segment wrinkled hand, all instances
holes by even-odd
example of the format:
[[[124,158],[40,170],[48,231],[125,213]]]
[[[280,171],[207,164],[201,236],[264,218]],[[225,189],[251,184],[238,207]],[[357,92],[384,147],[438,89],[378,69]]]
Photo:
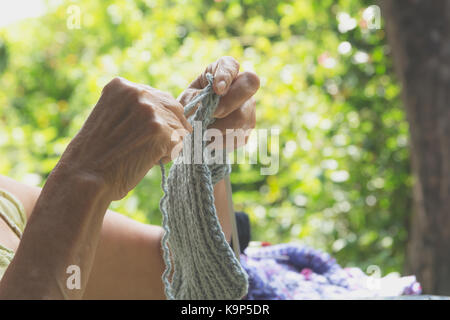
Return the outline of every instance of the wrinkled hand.
[[[255,127],[255,103],[252,97],[259,88],[259,78],[252,72],[239,73],[239,64],[232,57],[223,57],[210,65],[180,96],[177,101],[171,95],[145,85],[136,84],[121,78],[115,78],[105,87],[99,100],[80,131],[69,145],[52,173],[54,175],[76,174],[85,176],[101,182],[106,188],[111,200],[119,200],[135,187],[150,169],[162,159],[165,163],[177,155],[172,150],[181,144],[182,138],[193,129],[185,118],[183,107],[189,101],[208,84],[206,77],[208,72],[214,75],[213,90],[222,97],[214,115],[218,119],[210,126],[218,129],[225,135],[227,129],[243,129],[248,131]]]
[[[214,77],[213,88],[216,94],[222,95],[214,116],[218,119],[209,127],[219,129],[226,138],[227,129],[241,129],[235,133],[245,134],[244,139],[237,139],[238,142],[242,140],[244,144],[247,142],[249,133],[255,126],[255,102],[253,96],[259,88],[260,82],[258,76],[251,72],[247,72],[239,73],[239,63],[232,57],[225,56],[210,64],[202,74],[195,79],[183,93],[178,98],[181,104],[185,105],[197,95],[209,83],[205,75],[210,72]],[[242,145],[233,145],[234,149]]]
[[[147,86],[133,83],[122,78],[116,78],[104,87],[99,100],[82,128],[66,149],[56,169],[92,177],[102,182],[107,188],[112,200],[117,200],[122,198],[138,184],[152,166],[158,163],[160,159],[168,161],[172,150],[181,140],[186,133],[193,130],[183,114],[183,106],[169,94]],[[178,134],[173,135],[175,130]]]

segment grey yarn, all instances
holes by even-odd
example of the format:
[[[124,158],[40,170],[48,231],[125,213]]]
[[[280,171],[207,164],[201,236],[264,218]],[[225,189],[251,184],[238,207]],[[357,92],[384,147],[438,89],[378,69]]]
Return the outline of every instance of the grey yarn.
[[[248,293],[248,276],[236,258],[222,231],[214,205],[213,186],[230,172],[230,166],[226,164],[208,164],[202,153],[203,161],[199,164],[188,164],[175,161],[171,168],[166,182],[164,166],[161,162],[163,197],[160,203],[160,207],[163,217],[163,227],[165,231],[162,241],[166,268],[162,277],[165,287],[165,293],[168,299],[239,299]],[[207,73],[208,85],[190,103],[185,106],[185,114],[189,113],[195,106],[199,105],[195,113],[188,120],[191,124],[195,121],[202,121],[201,135],[195,134],[196,126],[193,133],[186,136],[183,141],[183,149],[178,157],[183,157],[183,152],[190,152],[193,161],[194,143],[194,137],[202,137],[202,152],[205,148],[204,134],[208,125],[214,121],[213,114],[218,104],[220,97],[212,89],[213,76]],[[172,262],[173,266],[172,282],[168,280],[172,270]]]

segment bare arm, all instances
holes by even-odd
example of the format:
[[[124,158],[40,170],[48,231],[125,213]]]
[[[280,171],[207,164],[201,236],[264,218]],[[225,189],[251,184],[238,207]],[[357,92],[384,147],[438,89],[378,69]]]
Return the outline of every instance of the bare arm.
[[[149,87],[145,87],[117,77],[105,87],[98,102],[80,131],[66,149],[57,165],[50,175],[38,197],[14,258],[5,273],[0,284],[0,299],[33,299],[82,298],[86,289],[98,243],[105,213],[111,201],[122,199],[145,175],[160,159],[170,157],[173,147],[182,140],[180,136],[178,141],[172,141],[173,132],[184,129],[184,133],[191,129],[183,115],[183,107],[170,95]],[[80,290],[71,290],[66,286],[67,268],[72,265],[78,266],[83,274]],[[28,198],[25,202],[29,205],[33,201]]]
[[[161,278],[162,273],[165,267],[162,257],[160,242],[163,232],[159,226],[148,225],[140,223],[115,212],[108,210],[105,214],[100,232],[95,233],[100,235],[92,267],[90,273],[81,265],[81,280],[87,280],[85,275],[89,275],[88,281],[82,285],[84,299],[165,299],[164,290]],[[30,218],[39,196],[43,199],[43,194],[40,188],[28,186],[6,177],[0,176],[0,187],[9,191],[19,198],[24,205],[28,217]],[[224,186],[222,181],[215,185],[216,209],[226,237],[230,239],[230,232],[227,202],[223,195]],[[33,236],[32,244],[39,244],[38,253],[44,244],[40,237],[47,237],[49,226],[45,226],[47,232],[39,233]],[[34,266],[34,261],[42,260],[42,255],[37,258],[24,254],[25,258],[30,260],[23,265]],[[57,289],[61,285],[65,286],[65,280],[69,275],[65,273],[60,277],[62,284],[52,286]],[[72,229],[71,225],[62,223],[59,227],[65,233],[66,229]],[[30,270],[21,270],[20,275],[20,281],[24,281],[22,274],[27,274]],[[59,263],[59,257],[54,254],[53,258]],[[59,279],[50,274],[52,281]],[[76,290],[71,294],[80,294],[80,291]],[[61,292],[51,297],[57,296],[62,297]],[[11,293],[8,288],[8,296],[12,298]],[[19,298],[26,298],[17,292]],[[51,241],[53,245],[59,241]],[[35,285],[33,290],[38,290]],[[39,290],[36,294],[41,294]]]
[[[106,209],[111,201],[120,199],[136,185],[150,168],[160,159],[168,155],[176,142],[170,142],[171,129],[184,127],[189,130],[182,113],[182,107],[166,94],[155,89],[131,83],[123,79],[116,79],[109,86],[77,137],[72,141],[61,160],[63,170],[52,173],[43,189],[23,185],[0,176],[0,186],[10,191],[23,202],[30,219],[14,259],[0,283],[0,298],[52,298],[147,299],[164,298],[161,276],[164,268],[160,244],[162,231],[160,227],[145,225]],[[222,98],[216,116],[220,119],[214,124],[218,129],[255,127],[254,102],[251,98],[260,85],[256,75],[248,73],[238,74],[239,65],[226,58],[209,66],[207,71],[215,74],[216,88],[223,79],[226,84],[220,91],[227,94]],[[230,240],[230,227],[223,181],[215,186],[216,207],[225,236]],[[82,286],[80,290],[69,290],[66,286],[66,269],[69,264],[79,265],[81,272]],[[188,89],[191,95],[202,86],[203,73]]]
[[[55,174],[49,178],[35,206],[22,238],[18,249],[0,284],[0,299],[16,299],[81,298],[84,290],[69,290],[66,285],[66,270],[69,265],[76,265],[88,275],[94,257],[103,218],[103,214],[106,210],[110,200],[105,196],[103,186],[97,182],[82,176],[59,176]],[[88,280],[81,277],[81,286],[85,287]]]

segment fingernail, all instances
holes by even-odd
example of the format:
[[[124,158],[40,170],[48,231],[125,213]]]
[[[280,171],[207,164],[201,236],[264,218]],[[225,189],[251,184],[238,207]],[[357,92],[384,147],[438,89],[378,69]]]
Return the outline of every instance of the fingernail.
[[[221,80],[217,85],[216,87],[218,91],[219,94],[223,94],[226,88],[226,84],[227,85],[225,81],[223,80]]]

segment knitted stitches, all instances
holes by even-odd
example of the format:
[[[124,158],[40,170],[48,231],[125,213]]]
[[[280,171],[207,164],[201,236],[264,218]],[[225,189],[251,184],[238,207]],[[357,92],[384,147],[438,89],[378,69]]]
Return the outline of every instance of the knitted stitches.
[[[226,164],[207,165],[202,151],[200,164],[194,162],[194,140],[202,137],[201,150],[205,150],[205,143],[203,137],[207,127],[214,121],[213,114],[218,104],[220,97],[213,92],[212,85],[213,78],[211,74],[207,74],[208,84],[185,108],[185,115],[200,103],[195,113],[188,120],[191,124],[195,121],[201,121],[201,128],[194,126],[194,132],[186,136],[183,141],[183,148],[178,159],[182,159],[185,153],[190,153],[192,163],[187,164],[176,160],[170,170],[169,175],[166,182],[164,167],[161,162],[162,180],[162,187],[165,193],[160,203],[160,207],[163,217],[163,227],[165,231],[162,241],[166,269],[162,277],[165,287],[165,292],[168,299],[239,299],[246,295],[248,288],[248,276],[236,258],[223,233],[214,207],[213,185],[230,172],[230,167]],[[172,261],[173,265],[172,282],[168,281],[172,270]]]

